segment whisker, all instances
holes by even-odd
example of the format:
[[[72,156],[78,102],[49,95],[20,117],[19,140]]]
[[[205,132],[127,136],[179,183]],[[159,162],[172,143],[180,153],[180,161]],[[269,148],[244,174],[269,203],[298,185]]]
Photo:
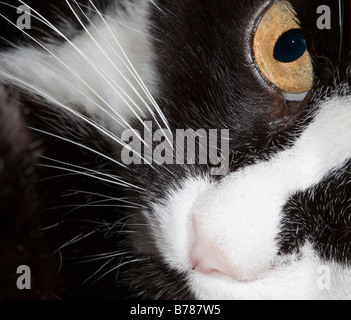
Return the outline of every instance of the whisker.
[[[115,270],[119,269],[124,266],[132,263],[141,262],[145,261],[145,259],[134,259],[120,264],[112,268],[112,269],[105,273],[93,282],[92,285],[93,285],[104,277],[111,273],[112,272],[117,271]]]
[[[109,106],[107,102],[102,99],[93,89],[75,73],[56,56],[48,50],[40,43],[32,37],[26,32],[18,27],[4,16],[0,14],[2,17],[22,31],[25,35],[29,37],[48,52],[62,63],[90,89],[109,107],[114,111],[116,110]],[[56,28],[49,22],[45,18],[41,18],[34,15],[30,12],[30,15],[50,28],[57,33],[67,41],[73,46],[73,44]],[[127,82],[133,90],[143,102],[147,107],[147,104],[134,87],[127,79],[119,69],[113,63],[103,50],[102,51],[109,60]],[[80,23],[83,27],[89,34],[93,41],[98,45],[95,40],[90,34],[73,9],[67,1],[66,1],[72,11]],[[140,108],[120,86],[117,86],[137,108],[143,115],[144,113]],[[143,123],[139,116],[135,112],[120,94],[117,92],[124,101],[133,112],[138,119]],[[91,21],[81,9],[77,2],[76,3],[80,10],[88,20],[91,24]],[[17,7],[0,1],[0,3],[16,9]],[[91,63],[85,55],[79,50],[79,52],[87,61]],[[28,6],[31,10],[38,14],[33,8]],[[108,44],[114,51],[118,55],[109,43]],[[110,77],[109,78],[113,81],[116,86],[117,84]],[[127,122],[127,127],[132,129]],[[116,113],[120,118],[124,120],[120,115]],[[96,27],[92,24],[94,28],[98,31]],[[15,46],[16,45],[10,42],[11,45]],[[90,98],[95,104],[97,103]],[[119,122],[120,126],[123,124]],[[78,50],[75,46],[74,49]],[[116,89],[112,87],[114,90]],[[6,39],[3,40],[7,41]]]
[[[160,6],[156,4],[154,0],[150,0],[150,1],[159,12],[160,12],[165,16],[167,16],[165,12],[162,10]]]
[[[128,219],[132,216],[126,216],[114,223],[110,223],[105,221],[100,221],[81,219],[77,219],[74,221],[92,224],[99,226],[99,230],[103,232],[108,231],[104,234],[106,238],[110,233],[113,234],[129,233],[133,233],[136,231],[132,230],[126,230],[122,229],[128,224],[128,227],[132,227],[137,226],[147,227],[147,224],[134,224],[129,222],[128,220],[122,225],[123,220]],[[119,226],[117,230],[116,226],[119,225]]]
[[[40,228],[39,231],[45,231],[56,228],[57,227],[63,223],[61,222],[54,224],[49,226]]]
[[[61,272],[61,270],[63,266],[63,258],[61,250],[57,250],[57,252],[59,256],[59,260],[60,262],[58,272]],[[52,254],[53,256],[56,252],[56,251]]]
[[[344,4],[342,0],[338,0],[339,6],[339,21],[340,39],[339,56],[339,63],[341,60],[342,53],[343,41],[343,33],[344,15]]]
[[[145,93],[148,97],[150,101],[166,126],[167,129],[170,130],[168,123],[168,122],[160,108],[148,89],[145,84],[136,70],[119,42],[112,31],[110,27],[100,12],[96,7],[92,1],[93,0],[89,0],[90,3],[94,8],[108,29],[111,34],[117,45],[120,49],[127,62],[131,68],[132,70],[130,72]],[[159,128],[162,128],[155,116],[154,112],[151,108],[147,107],[149,111],[153,117]],[[129,67],[125,63],[123,59],[122,58],[122,64],[123,62],[129,71]]]
[[[18,85],[22,84],[22,87],[27,89],[27,90],[31,89],[33,94],[35,93],[65,110],[73,114],[79,118],[86,122],[105,135],[122,146],[124,147],[128,147],[128,145],[115,135],[111,132],[89,118],[83,115],[79,112],[61,103],[52,97],[43,92],[20,79],[0,70],[0,74],[2,74],[10,80],[14,81]],[[133,150],[134,153],[154,170],[159,171],[135,150]]]
[[[101,197],[111,201],[118,201],[124,203],[129,204],[140,207],[141,208],[146,208],[146,206],[140,204],[134,203],[124,198],[117,198],[101,194],[93,192],[77,190],[70,190],[72,191],[74,195],[78,193],[80,194],[84,194]],[[69,196],[68,194],[67,196]]]
[[[72,12],[75,16],[77,20],[98,48],[104,55],[112,65],[119,73],[130,86],[132,89],[133,87],[131,84],[123,74],[117,67],[113,62],[109,56],[107,54],[97,42],[91,34],[87,28],[77,14],[70,4],[68,0],[66,0],[66,2]],[[129,99],[140,112],[143,112],[140,108],[129,96],[116,82],[111,79],[111,77],[107,76],[105,72],[102,71],[123,94]],[[140,117],[131,106],[123,97],[114,87],[112,87],[115,92],[120,96],[123,101],[133,113],[141,123],[143,123],[142,119]],[[79,9],[83,14],[92,26],[97,30],[95,26],[92,22],[86,15],[76,2],[75,2]]]
[[[120,208],[131,209],[135,209],[138,207],[129,205],[109,204],[100,204],[106,202],[109,200],[100,200],[100,201],[84,203],[84,204],[67,205],[63,205],[56,208],[74,208],[78,210],[78,209],[85,208]]]
[[[64,171],[72,173],[79,175],[83,175],[88,177],[93,178],[102,182],[105,182],[121,186],[125,186],[124,185],[115,181],[113,181],[106,179],[101,178],[85,172],[82,172],[75,170],[63,167],[56,166],[50,165],[39,164],[39,166],[47,168],[55,169]]]
[[[78,21],[95,44],[97,47],[104,55],[114,68],[122,77],[142,101],[144,101],[140,95],[135,88],[121,71],[113,62],[106,52],[97,42],[79,17],[74,10],[70,4],[68,0],[66,2]],[[145,124],[138,114],[126,100],[122,96],[119,92],[117,92],[114,87],[115,92],[120,96],[134,115],[144,127],[147,131],[151,131]],[[111,77],[107,76],[113,83],[123,94],[127,96],[127,97],[138,110],[144,115],[143,111],[140,108],[130,97]],[[102,40],[103,37],[97,29],[93,23],[80,7],[76,1],[73,2],[77,5],[79,9],[89,22],[92,27],[94,28],[101,37]],[[147,146],[148,146],[144,140],[141,141]]]
[[[146,103],[142,97],[136,89],[130,82],[124,74],[120,70],[116,65],[97,42],[85,26],[81,20],[75,12],[69,3],[69,0],[66,0],[67,3],[71,10],[75,15],[78,21],[82,26],[87,33],[97,46],[106,57],[112,65],[116,70],[123,78],[133,91],[137,94],[138,98],[140,98],[145,105],[146,105]],[[79,4],[74,0],[74,2],[79,9],[89,22],[90,24],[100,36],[102,40],[104,38],[96,27],[94,23],[89,18],[81,8]],[[118,54],[114,49],[109,42],[105,40],[105,42],[114,52],[118,57]],[[143,116],[145,116],[144,112],[142,110],[138,105],[134,103],[135,107],[141,112]],[[129,97],[124,91],[125,95]],[[133,102],[132,98],[130,100]]]
[[[27,127],[32,130],[61,140],[72,144],[84,149],[85,149],[93,153],[102,157],[107,160],[124,168],[127,169],[128,167],[120,162],[106,155],[87,146],[69,139],[63,137],[43,130],[31,127]]]
[[[47,23],[44,23],[48,26],[59,35],[73,47],[94,69],[111,87],[118,94],[119,94],[110,82],[106,78],[100,70],[81,50],[71,41],[59,30],[51,23],[34,9],[21,0],[17,0],[21,3],[25,5],[29,8]],[[125,119],[109,104],[94,90],[77,74],[70,68],[61,60],[48,49],[38,41],[31,36],[25,31],[20,29],[19,27],[4,16],[0,14],[4,18],[13,25],[20,30],[38,44],[45,50],[54,57],[73,73],[81,81],[100,99],[105,103],[107,107],[115,113],[127,127],[134,131],[135,131]],[[133,132],[139,137],[137,138],[142,139],[137,132]]]
[[[19,49],[20,47],[15,44],[7,39],[1,36],[0,35],[0,39],[9,45],[14,48]]]
[[[83,264],[93,262],[114,258],[120,257],[126,254],[126,252],[111,252],[113,253],[97,254],[98,255],[84,256],[74,257],[75,260],[81,260],[73,263],[71,263],[76,265],[80,264]],[[86,259],[87,260],[82,260],[82,259]]]
[[[154,37],[149,34],[143,32],[137,29],[136,30],[137,26],[134,27],[136,28],[132,28],[130,25],[123,23],[119,20],[113,18],[105,14],[101,13],[102,16],[107,20],[113,21],[114,22],[136,33],[138,33],[142,35],[147,38],[149,38],[156,41],[158,41],[160,40]],[[98,13],[98,11],[78,1],[76,2],[80,5],[79,6],[93,12]]]
[[[57,104],[72,113],[79,116],[79,117],[97,128],[99,125],[90,119],[84,116],[59,102],[36,88],[33,88],[30,84],[26,83],[21,80],[6,73],[0,71],[4,75],[5,75],[9,78],[21,83],[27,88],[31,88],[35,92],[44,97],[50,100],[54,100],[56,105]],[[116,112],[111,106],[88,85],[85,81],[60,59],[41,43],[35,39],[22,29],[21,31],[29,37],[39,45],[46,51],[61,63],[67,68],[99,98],[112,110]],[[51,28],[60,35],[67,41],[89,62],[87,57],[70,41],[56,28],[46,19],[39,14],[32,8],[28,6],[32,10],[42,18],[44,23]],[[134,150],[133,150],[135,154],[143,160],[147,164],[151,166],[154,170],[158,171],[151,163],[139,154]],[[147,146],[147,144],[134,129],[129,126],[131,125],[122,119],[129,128],[134,131],[137,137]],[[19,29],[20,28],[0,13],[0,16]],[[111,137],[110,134],[105,133],[111,133],[104,128],[103,130],[99,129],[101,133],[102,132],[108,136]],[[126,144],[120,140],[116,137],[112,139],[119,142],[123,147]],[[105,110],[105,109],[98,105],[103,111],[108,113],[109,116],[113,116]],[[165,135],[167,140],[171,143],[167,135]],[[22,3],[26,5],[23,1],[19,0]],[[121,49],[125,56],[125,54],[122,48]],[[108,27],[111,33],[110,28]],[[114,118],[114,120],[118,120]]]
[[[113,258],[109,260],[105,263],[96,271],[81,284],[81,286],[82,286],[88,282],[98,273],[110,263],[115,259]]]
[[[56,250],[55,250],[53,254],[54,254],[61,251],[62,249],[66,248],[71,245],[80,241],[90,236],[95,233],[96,233],[96,230],[93,231],[87,234],[84,234],[82,233],[78,235],[72,239],[68,241],[62,245]]]
[[[94,170],[71,164],[54,159],[44,156],[38,156],[41,158],[54,162],[58,163],[63,165],[70,166],[77,169],[85,170],[92,173],[106,177],[115,181],[108,180],[100,178],[96,176],[90,176],[92,177],[100,179],[102,181],[109,182],[122,186],[126,187],[130,187],[134,189],[140,189],[139,187],[126,182],[119,177],[110,174],[104,173]],[[80,172],[72,169],[60,167],[56,168],[66,169],[66,171],[76,173],[81,173],[85,175],[88,173],[84,172]],[[39,166],[46,167],[50,167],[44,164],[39,164]]]
[[[15,24],[6,17],[0,13],[0,17],[4,18],[6,20],[11,24],[14,26],[36,43],[47,52],[57,60],[63,65],[86,86],[90,90],[103,102],[104,102],[106,106],[115,112],[116,112],[113,107],[108,104],[103,98],[76,73],[66,64],[52,52],[46,47],[41,43],[30,35],[25,31],[21,29]],[[91,101],[99,107],[100,111],[101,110],[108,115],[120,125],[124,128],[130,128],[130,125],[128,123],[124,124],[114,117],[104,108],[95,102],[85,94],[78,89],[76,90],[80,92]],[[18,81],[24,82],[19,79],[12,76],[4,72],[1,72],[1,73]],[[42,93],[40,90],[34,88],[35,91]],[[27,84],[26,82],[25,87],[29,86],[28,82]]]

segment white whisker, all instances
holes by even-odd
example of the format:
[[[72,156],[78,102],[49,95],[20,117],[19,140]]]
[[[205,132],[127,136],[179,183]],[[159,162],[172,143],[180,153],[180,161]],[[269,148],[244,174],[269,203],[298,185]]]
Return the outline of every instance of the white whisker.
[[[122,186],[126,186],[123,184],[119,183],[115,181],[107,180],[109,179],[104,179],[94,175],[86,173],[87,172],[82,172],[75,170],[63,167],[56,166],[50,165],[39,164],[39,166],[48,168],[60,170],[72,173],[79,175],[83,175],[88,177],[93,178],[100,181],[105,182],[112,184]]]
[[[116,119],[113,115],[103,108],[79,89],[76,90],[78,91],[96,105],[105,113],[114,120],[120,125],[125,128],[129,128],[133,130],[127,121],[111,106],[75,72],[66,64],[51,51],[41,43],[35,39],[4,16],[0,14],[1,18],[2,17],[22,32],[46,51],[56,59],[62,64],[71,72],[86,86],[111,110],[118,116],[121,120]],[[67,41],[81,56],[93,66],[96,71],[97,66],[85,55],[62,33],[55,27],[46,19],[40,15],[31,7],[27,5],[30,10],[38,14],[40,17],[36,16],[30,12],[30,15],[50,28]],[[68,2],[67,3],[71,10],[74,14],[79,22],[87,32],[91,38],[114,66],[125,79],[133,90],[137,93],[140,99],[144,100],[126,78],[121,71],[117,68],[91,35],[73,9]],[[111,83],[109,83],[112,89],[116,92],[132,111],[141,123],[143,123],[140,117],[130,105],[116,89]],[[143,112],[140,108],[120,86],[119,87],[115,81],[113,81],[110,76],[109,78],[135,106],[143,115]],[[4,4],[16,9],[17,7],[1,2],[0,4]],[[90,22],[90,20],[80,8],[79,8]],[[138,133],[134,132],[138,137],[142,140]],[[98,71],[101,76],[107,81],[105,77]],[[107,76],[105,72],[101,71],[99,67],[99,70]],[[146,126],[145,128],[149,130]]]
[[[142,102],[146,105],[147,105],[144,99],[123,73],[116,65],[102,48],[97,42],[91,34],[78,16],[74,11],[70,4],[69,5],[69,0],[66,0],[66,1],[72,12],[73,12],[77,19],[89,36],[94,42],[100,50],[109,61],[111,64],[122,77]],[[104,38],[96,27],[95,25],[89,18],[81,8],[77,2],[77,1],[73,0],[74,2],[90,24],[104,41]],[[131,101],[142,115],[145,116],[145,115],[142,109],[123,91],[122,91]],[[118,54],[109,42],[105,40],[105,42],[114,52],[117,56],[119,56]],[[132,111],[134,111],[133,108]]]
[[[14,48],[18,49],[21,48],[12,42],[1,36],[0,35],[0,39],[9,45]]]
[[[100,200],[100,201],[84,203],[85,204],[66,205],[60,206],[56,208],[70,208],[81,209],[86,207],[89,208],[89,207],[96,208],[120,208],[131,209],[135,209],[138,207],[134,206],[127,205],[111,204],[103,204],[101,203],[108,202],[108,200]]]
[[[140,188],[136,186],[126,182],[119,177],[111,174],[104,173],[94,170],[71,164],[44,156],[38,156],[41,158],[54,162],[64,165],[73,167],[74,168],[82,170],[86,170],[88,172],[96,174],[97,176],[93,176],[91,177],[97,178],[102,181],[109,182],[120,185],[121,186],[127,187],[131,187],[136,189],[140,189]],[[115,180],[114,181],[102,179],[103,178],[98,178],[98,176],[102,176],[106,177],[110,179]],[[67,169],[68,172],[75,172],[77,173],[79,171],[70,171],[72,170],[68,168],[64,168],[62,169]],[[85,172],[79,172],[85,175],[87,175],[87,173]],[[45,167],[47,165],[41,164],[38,165]]]
[[[74,257],[75,260],[81,260],[81,261],[76,262],[73,264],[82,264],[99,261],[109,259],[113,260],[111,259],[119,257],[126,255],[126,252],[111,252],[113,253],[97,254],[98,255],[84,256]],[[82,259],[87,259],[85,260]]]
[[[72,7],[69,2],[69,0],[66,0],[66,2],[72,12],[75,16],[77,20],[95,44],[97,47],[104,55],[112,65],[119,73],[130,86],[132,88],[134,88],[131,84],[123,74],[117,67],[113,62],[106,52],[97,42],[91,34],[88,29],[84,24]],[[141,113],[143,113],[139,106],[132,100],[129,96],[112,78],[108,76],[105,72],[101,71],[101,72],[105,74],[114,85],[126,96]],[[140,117],[131,106],[116,89],[111,85],[112,89],[120,96],[123,101],[138,119],[141,123],[143,122],[141,118]],[[92,26],[97,30],[93,23],[92,22],[81,9],[77,3],[75,2],[78,7],[83,14]],[[139,97],[141,98],[140,94]]]
[[[49,100],[53,100],[56,104],[74,114],[87,122],[109,137],[121,144],[122,146],[126,146],[124,142],[123,142],[115,136],[113,136],[111,132],[102,127],[95,122],[76,111],[64,105],[53,98],[49,96],[45,93],[33,87],[29,84],[15,77],[4,72],[0,72],[4,75],[16,82],[22,83],[24,87],[28,88],[28,87],[41,96]],[[52,52],[41,43],[35,39],[23,30],[20,30],[25,34],[61,63],[69,70],[85,85],[114,112],[117,112],[94,90],[76,73],[67,65]],[[56,28],[49,22],[39,14],[33,9],[29,7],[32,10],[42,18],[41,22],[42,21],[60,35],[67,41],[85,58],[89,60],[83,53]],[[133,129],[128,122],[127,122],[117,114],[122,120],[124,124],[119,122],[122,126],[126,125],[127,127],[131,129],[140,140],[148,147],[147,143],[140,137],[140,134]],[[139,154],[134,150],[133,150],[136,155],[143,160],[146,164],[150,165],[153,169],[157,171],[153,165],[147,160]],[[118,122],[118,119],[115,118],[103,108],[99,105],[98,105],[101,109],[116,121]],[[4,16],[0,14],[6,20],[19,29],[20,28]],[[165,135],[167,140],[171,143],[168,139],[168,135]],[[19,0],[22,3],[26,5],[23,1]],[[124,52],[122,48],[120,49]]]
[[[168,123],[168,122],[160,108],[148,89],[138,73],[131,62],[127,55],[123,49],[120,43],[115,36],[110,27],[100,12],[96,7],[92,1],[93,0],[89,0],[90,3],[94,8],[108,29],[109,31],[126,60],[130,67],[131,67],[132,71],[130,70],[122,58],[121,60],[127,68],[138,83],[147,96],[164,123],[167,129],[170,130]],[[153,117],[159,128],[163,128],[161,126],[156,118],[154,111],[149,107],[148,108],[149,111]]]
[[[82,283],[81,286],[82,286],[88,282],[89,281],[106,266],[115,259],[113,259],[113,258],[109,260],[105,263],[95,272]]]
[[[159,5],[156,4],[154,0],[150,0],[150,1],[158,11],[162,13],[162,14],[166,16],[165,12],[161,9]]]
[[[72,144],[84,149],[85,149],[93,153],[102,157],[107,160],[124,168],[127,169],[128,167],[116,160],[104,154],[86,146],[80,143],[74,141],[55,134],[46,131],[31,127],[27,127],[32,130],[61,140]]]
[[[107,20],[111,21],[120,25],[121,26],[134,32],[140,34],[146,38],[150,38],[150,39],[158,41],[158,39],[154,37],[149,34],[143,32],[137,29],[137,26],[134,28],[127,24],[123,23],[119,20],[113,18],[105,14],[101,13],[102,16]],[[77,4],[79,4],[79,6],[88,10],[95,13],[98,13],[98,11],[82,3],[77,1]]]
[[[34,9],[21,0],[17,0],[29,8],[41,18],[45,21],[47,26],[48,26],[72,46],[94,69],[109,85],[117,94],[119,94],[115,87],[107,80],[103,73],[84,53],[57,28],[45,18],[41,15]],[[100,99],[105,103],[108,108],[114,112],[127,127],[134,131],[138,138],[146,144],[140,136],[120,114],[118,114],[116,110],[109,104],[94,90],[77,74],[62,61],[43,45],[23,30],[22,31],[19,27],[4,16],[0,14],[3,17],[13,25],[15,26],[28,36],[38,44],[45,50],[50,54],[55,57],[58,61],[62,63],[76,76]],[[125,99],[121,96],[125,103],[126,103]]]
[[[131,260],[120,264],[112,268],[112,269],[105,273],[104,274],[94,281],[92,285],[99,281],[100,280],[104,277],[112,272],[113,272],[118,269],[119,269],[124,266],[132,263],[141,262],[145,261],[145,259],[133,259],[135,260]]]
[[[39,231],[46,231],[51,229],[56,228],[62,224],[62,222],[58,222],[60,223],[56,223],[56,224],[45,227],[40,228]]]
[[[62,249],[66,248],[71,245],[80,241],[90,236],[95,233],[96,233],[96,230],[93,231],[87,234],[84,234],[82,233],[70,240],[65,243],[58,248],[54,253],[54,254],[61,251]]]
[[[2,74],[6,77],[19,85],[21,84],[23,88],[26,88],[27,90],[31,89],[33,94],[35,93],[65,110],[73,114],[79,118],[86,122],[103,134],[119,144],[124,147],[129,147],[123,141],[111,132],[95,122],[89,118],[83,115],[79,112],[61,103],[52,97],[41,91],[29,84],[5,72],[1,71],[0,70],[0,74]],[[132,151],[153,169],[157,171],[157,169],[135,150]]]
[[[111,64],[113,67],[122,77],[137,95],[143,102],[144,100],[140,95],[135,88],[121,71],[111,59],[106,52],[97,42],[79,17],[74,10],[70,4],[68,0],[66,2],[78,21],[97,47],[103,54]],[[136,118],[137,118],[147,131],[151,130],[145,125],[143,121],[138,114],[132,107],[114,87],[114,90],[121,98],[132,112]],[[138,110],[140,112],[144,115],[142,110],[118,84],[110,77],[106,75],[112,82],[132,103]],[[76,1],[74,1],[80,10],[89,22],[92,27],[96,30],[103,40],[103,37],[97,29],[93,23],[86,15],[80,7]],[[141,141],[146,145],[148,144],[143,140]]]
[[[130,204],[134,206],[137,206],[141,208],[145,208],[147,207],[140,204],[134,203],[124,198],[117,198],[110,196],[105,195],[93,192],[86,191],[80,190],[72,190],[74,196],[76,193],[90,195],[100,197],[110,201],[117,201],[123,203]],[[124,219],[128,218],[126,217],[122,218]],[[69,197],[69,194],[68,195]]]
[[[45,46],[26,32],[26,31],[22,30],[15,24],[3,15],[0,12],[0,17],[4,18],[6,20],[18,29],[36,43],[47,52],[57,60],[65,67],[85,85],[94,94],[110,109],[114,111],[116,113],[115,109],[106,102],[94,89],[90,86],[75,72],[66,64],[51,51]],[[113,117],[112,116],[106,109],[101,107],[100,105],[95,102],[90,98],[103,112],[107,114],[120,125],[125,128],[130,128],[130,125],[123,119],[125,123],[123,123],[119,120]],[[14,79],[18,79],[4,72],[2,72],[2,74],[7,75],[13,78]],[[88,97],[78,89],[76,89],[80,92],[86,97]],[[37,88],[36,91],[41,92]]]

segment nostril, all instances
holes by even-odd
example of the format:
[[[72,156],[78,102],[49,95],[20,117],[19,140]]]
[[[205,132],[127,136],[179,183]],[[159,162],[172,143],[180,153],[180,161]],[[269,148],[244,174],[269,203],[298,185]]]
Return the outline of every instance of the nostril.
[[[229,264],[226,260],[225,256],[217,249],[210,244],[200,240],[197,240],[190,250],[190,260],[193,270],[207,275],[212,274],[220,273],[230,277],[237,280],[240,280],[234,269]]]
[[[190,254],[190,258],[193,271],[194,270],[204,274],[208,274],[218,272],[222,272],[216,268],[216,262],[218,258],[213,256],[213,255],[208,248],[204,247],[203,245],[197,242],[192,248]]]
[[[198,221],[194,217],[193,222],[193,226],[194,240],[193,244],[190,249],[190,261],[192,269],[203,274],[211,274],[220,273],[230,277],[237,280],[240,280],[240,277],[233,266],[232,267],[226,256],[220,249],[216,243],[211,240],[208,234]]]
[[[193,242],[190,248],[189,256],[192,270],[203,274],[210,275],[222,274],[237,281],[250,281],[257,280],[259,276],[256,271],[244,267],[245,264],[240,263],[240,257],[233,257],[223,251],[219,243],[215,241],[213,235],[211,235],[211,231],[207,231],[203,226],[200,219],[193,217]]]

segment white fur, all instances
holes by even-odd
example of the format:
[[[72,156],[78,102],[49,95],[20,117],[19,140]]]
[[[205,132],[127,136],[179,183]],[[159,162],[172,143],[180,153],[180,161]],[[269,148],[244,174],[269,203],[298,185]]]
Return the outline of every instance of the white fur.
[[[213,299],[254,299],[259,298],[286,299],[351,298],[351,269],[345,269],[333,263],[321,261],[314,253],[311,246],[305,247],[301,257],[277,257],[278,247],[276,237],[280,231],[281,213],[283,207],[292,194],[312,187],[333,170],[340,169],[351,156],[351,97],[336,98],[322,103],[314,120],[290,149],[280,152],[270,160],[253,165],[228,175],[220,182],[213,183],[205,179],[188,179],[180,190],[174,191],[166,203],[155,205],[154,209],[156,217],[155,226],[158,230],[157,243],[166,261],[179,270],[188,274],[192,289],[198,298]],[[218,257],[231,265],[235,271],[238,280],[218,275],[206,275],[192,269],[189,256],[190,249],[194,242],[194,216],[202,231],[207,233],[208,243],[218,251]],[[317,288],[318,268],[325,265],[329,266],[332,277],[331,290],[321,290]]]
[[[27,88],[41,94],[44,98],[51,97],[51,99],[72,108],[80,108],[98,117],[103,125],[118,134],[126,125],[121,119],[121,117],[127,121],[135,113],[139,115],[146,111],[146,106],[122,77],[122,73],[147,103],[152,104],[125,65],[118,56],[130,67],[120,48],[120,45],[137,72],[152,92],[155,81],[152,59],[149,43],[147,27],[148,3],[144,2],[143,4],[129,6],[127,12],[117,12],[117,8],[110,8],[109,13],[113,19],[106,18],[107,25],[97,14],[94,18],[93,25],[88,27],[88,32],[83,32],[73,39],[71,44],[67,42],[58,45],[44,44],[51,54],[42,48],[27,47],[0,53],[0,82],[14,82],[22,86],[27,83]],[[128,96],[135,102],[136,106],[126,97]],[[98,106],[102,108],[108,112],[103,112]],[[111,113],[112,117],[106,113]]]

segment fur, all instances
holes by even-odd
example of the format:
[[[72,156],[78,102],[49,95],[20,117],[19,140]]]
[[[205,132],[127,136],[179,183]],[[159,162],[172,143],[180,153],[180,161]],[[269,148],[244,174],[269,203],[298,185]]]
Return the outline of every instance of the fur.
[[[314,86],[302,101],[286,101],[283,94],[263,78],[253,59],[251,44],[256,25],[272,1],[268,0],[231,1],[189,0],[97,1],[97,8],[88,0],[80,8],[71,0],[71,7],[60,3],[58,12],[66,13],[65,20],[39,0],[33,15],[53,21],[55,26],[42,29],[33,18],[36,28],[22,33],[27,39],[16,40],[8,31],[12,14],[7,15],[3,49],[0,53],[0,82],[5,86],[0,96],[0,178],[2,227],[1,238],[7,244],[1,253],[9,263],[3,271],[4,298],[21,298],[24,293],[30,298],[107,298],[188,299],[351,299],[351,277],[349,171],[351,155],[350,134],[350,29],[350,2],[291,0],[304,32],[314,71]],[[124,166],[120,163],[121,150],[125,145],[119,138],[125,127],[144,132],[144,121],[153,121],[153,132],[162,127],[175,133],[177,129],[230,129],[230,172],[225,176],[210,176],[208,165],[168,165],[148,164]],[[35,275],[35,291],[23,293],[13,289],[14,269],[19,264],[29,264]],[[331,30],[318,30],[316,9],[320,3],[331,7],[333,26]],[[325,288],[321,282],[325,275],[330,280]],[[339,20],[341,3],[343,7],[343,20]]]

